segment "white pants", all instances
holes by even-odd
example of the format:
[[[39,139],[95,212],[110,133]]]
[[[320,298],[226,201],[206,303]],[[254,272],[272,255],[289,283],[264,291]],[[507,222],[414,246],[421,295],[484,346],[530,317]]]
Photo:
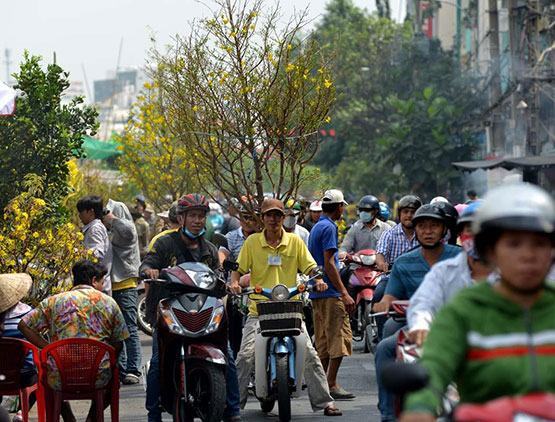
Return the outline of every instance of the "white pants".
[[[324,409],[333,403],[333,398],[330,396],[327,378],[317,353],[308,337],[304,321],[301,328],[302,334],[307,337],[307,347],[304,368],[304,376],[307,385],[309,398],[313,411]],[[246,402],[248,394],[248,385],[254,368],[255,360],[255,345],[256,331],[259,326],[259,322],[257,317],[249,316],[243,329],[241,346],[237,356],[236,362],[239,381],[239,387],[242,409]]]

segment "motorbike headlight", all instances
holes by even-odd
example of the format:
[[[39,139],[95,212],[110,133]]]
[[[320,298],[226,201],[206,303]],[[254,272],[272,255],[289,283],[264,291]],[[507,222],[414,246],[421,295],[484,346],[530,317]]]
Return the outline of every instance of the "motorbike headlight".
[[[207,328],[206,329],[206,333],[208,334],[213,332],[217,330],[223,318],[224,312],[224,308],[225,307],[221,306],[217,308],[216,307],[214,311],[213,312],[211,320]]]
[[[179,323],[172,311],[168,307],[160,306],[160,313],[165,323],[169,330],[175,334],[181,335],[185,335],[185,332]]]
[[[187,270],[188,275],[193,281],[193,282],[198,288],[210,290],[214,288],[217,282],[217,278],[212,274],[208,272],[199,272]]]
[[[272,300],[277,301],[283,301],[289,299],[289,289],[284,285],[280,284],[275,286],[272,290],[271,295]]]

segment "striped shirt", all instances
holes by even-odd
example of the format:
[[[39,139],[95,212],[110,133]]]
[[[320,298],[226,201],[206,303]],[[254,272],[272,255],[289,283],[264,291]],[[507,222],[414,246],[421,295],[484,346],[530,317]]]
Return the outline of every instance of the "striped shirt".
[[[225,235],[228,243],[227,248],[230,253],[231,260],[236,261],[239,255],[240,250],[243,245],[245,238],[241,227],[238,228],[229,232]]]
[[[4,322],[3,327],[2,337],[16,338],[25,340],[25,338],[21,332],[18,328],[18,325],[23,316],[24,316],[33,309],[28,305],[20,302],[19,303],[7,311]],[[32,354],[30,353],[25,360],[24,368],[34,368],[34,364]]]
[[[420,245],[414,233],[411,238],[408,238],[402,228],[400,223],[389,230],[383,232],[376,246],[376,253],[384,255],[385,261],[391,265],[400,255]]]

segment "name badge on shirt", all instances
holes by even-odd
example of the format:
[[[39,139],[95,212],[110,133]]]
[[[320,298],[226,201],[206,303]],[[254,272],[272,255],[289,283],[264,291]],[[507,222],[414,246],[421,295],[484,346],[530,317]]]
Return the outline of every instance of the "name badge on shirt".
[[[281,266],[281,256],[279,255],[269,255],[268,258],[268,265],[273,266]]]

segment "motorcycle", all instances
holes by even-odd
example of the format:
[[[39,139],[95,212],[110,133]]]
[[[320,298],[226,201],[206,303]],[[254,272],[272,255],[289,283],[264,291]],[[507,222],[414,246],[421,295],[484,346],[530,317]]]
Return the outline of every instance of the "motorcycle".
[[[196,416],[205,422],[219,422],[222,418],[226,400],[226,385],[225,381],[227,338],[227,320],[222,298],[226,295],[225,282],[203,263],[186,262],[171,268],[162,270],[159,279],[148,279],[144,281],[150,284],[148,301],[153,300],[157,305],[157,316],[156,325],[159,350],[161,403],[165,410],[173,415],[173,420],[179,422],[192,422]]]
[[[513,397],[507,396],[498,398],[482,404],[459,404],[446,415],[444,420],[458,422],[469,422],[473,421],[490,422],[538,422],[555,421],[555,394],[537,392]],[[428,372],[422,367],[414,363],[407,363],[397,362],[384,369],[382,377],[385,386],[396,394],[402,395],[425,388],[429,382]]]
[[[279,414],[279,421],[287,422],[291,419],[291,395],[302,390],[302,378],[306,353],[307,335],[302,335],[303,307],[303,302],[299,300],[289,300],[295,296],[311,290],[310,282],[322,274],[318,274],[292,288],[279,284],[270,289],[257,286],[253,289],[246,289],[242,294],[250,295],[254,293],[265,297],[269,300],[257,302],[257,308],[260,327],[256,334],[255,343],[255,394],[260,402],[261,410],[266,413],[271,412],[277,399]]]
[[[371,249],[364,249],[352,255],[346,255],[343,261],[346,266],[342,274],[342,277],[349,287],[349,292],[355,302],[356,306],[355,312],[350,316],[350,322],[354,340],[360,341],[364,341],[364,353],[374,352],[377,342],[377,327],[375,319],[371,317],[371,311],[374,294],[375,289],[382,280],[384,273],[378,270],[375,265],[376,259],[376,252]]]

